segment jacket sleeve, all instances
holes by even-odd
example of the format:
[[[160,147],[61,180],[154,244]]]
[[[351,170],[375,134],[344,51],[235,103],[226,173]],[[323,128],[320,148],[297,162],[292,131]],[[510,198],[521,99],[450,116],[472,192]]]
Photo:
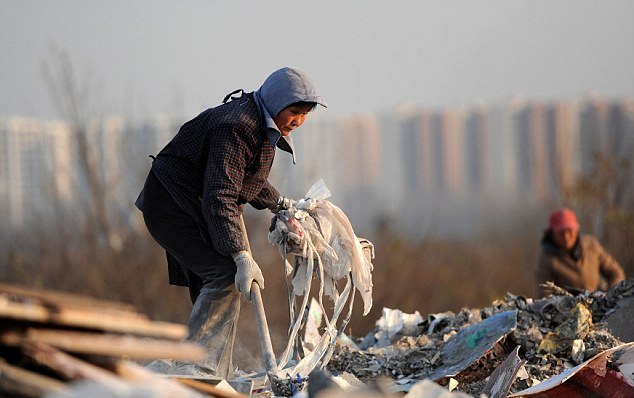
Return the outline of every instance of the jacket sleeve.
[[[240,134],[230,125],[221,125],[211,137],[208,161],[204,177],[202,204],[202,211],[215,249],[224,256],[246,249],[245,241],[240,227],[239,218],[241,213],[238,203],[238,198],[241,191],[247,160],[252,155],[251,150]]]
[[[597,240],[596,244],[599,253],[600,267],[600,272],[606,279],[610,288],[625,279],[625,274],[623,269],[617,260],[614,259]]]
[[[273,187],[267,180],[262,189],[258,194],[253,200],[249,202],[250,205],[259,210],[267,208],[268,209],[272,209],[277,203],[277,201],[281,195],[280,194],[275,187]]]

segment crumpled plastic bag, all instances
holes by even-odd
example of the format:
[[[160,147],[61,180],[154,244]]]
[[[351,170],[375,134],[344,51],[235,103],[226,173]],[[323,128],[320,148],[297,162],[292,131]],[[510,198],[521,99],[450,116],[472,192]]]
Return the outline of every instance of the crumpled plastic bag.
[[[334,287],[336,282],[351,273],[354,285],[359,292],[364,303],[364,316],[368,313],[372,305],[372,277],[374,250],[372,243],[366,239],[357,237],[348,218],[342,210],[326,199],[332,195],[321,178],[309,190],[304,198],[298,200],[292,208],[279,212],[275,227],[269,234],[269,243],[278,245],[281,255],[294,254],[304,258],[319,257],[326,277],[324,282],[325,288],[324,292],[336,301],[337,293]],[[293,290],[296,295],[303,295],[306,290],[307,280],[313,276],[306,273],[306,266],[300,266],[293,280]],[[309,245],[307,239],[311,240]]]
[[[274,224],[268,236],[269,243],[276,245],[285,263],[285,271],[287,276],[292,274],[292,297],[289,297],[289,311],[291,315],[291,322],[289,328],[289,342],[278,363],[279,370],[291,359],[294,348],[293,344],[301,328],[308,302],[313,276],[316,274],[320,284],[318,302],[324,315],[324,332],[317,343],[311,347],[311,352],[303,358],[291,371],[279,376],[284,378],[289,375],[306,377],[316,366],[325,366],[332,355],[335,341],[342,333],[350,318],[354,302],[354,288],[358,289],[364,304],[364,316],[370,311],[372,304],[372,277],[374,248],[371,242],[357,237],[348,218],[342,210],[327,200],[331,193],[321,178],[309,190],[304,198],[298,200],[289,209],[278,212]],[[335,302],[330,318],[326,313],[321,299],[324,293]],[[295,267],[290,266],[286,258],[290,254],[295,255]],[[294,296],[304,296],[301,305],[296,304]],[[345,286],[340,292],[336,286],[339,281],[345,282]],[[347,302],[349,309],[339,321]]]

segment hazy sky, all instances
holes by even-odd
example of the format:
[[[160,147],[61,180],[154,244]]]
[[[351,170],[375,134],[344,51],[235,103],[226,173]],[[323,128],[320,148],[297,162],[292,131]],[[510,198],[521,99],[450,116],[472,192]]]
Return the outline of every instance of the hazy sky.
[[[261,1],[0,0],[0,116],[14,115],[55,118],[52,101],[44,83],[41,65],[52,60],[51,48],[67,50],[80,80],[89,75],[94,87],[91,100],[105,113],[125,112],[143,117],[174,111],[191,115],[220,102],[225,94],[236,88],[255,91],[270,72],[282,66],[294,66],[308,71],[331,107],[325,112],[335,115],[378,111],[406,102],[422,106],[468,104],[480,100],[499,103],[519,94],[529,99],[568,98],[589,93],[601,95],[634,97],[634,2],[573,0],[527,1],[494,0],[384,1],[359,0],[337,1]]]

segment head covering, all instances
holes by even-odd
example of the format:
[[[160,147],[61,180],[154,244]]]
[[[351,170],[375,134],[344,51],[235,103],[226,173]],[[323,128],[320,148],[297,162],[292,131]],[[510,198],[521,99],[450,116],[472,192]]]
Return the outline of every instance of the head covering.
[[[294,103],[301,102],[311,102],[327,107],[325,100],[317,94],[316,88],[308,75],[304,72],[295,68],[285,67],[274,72],[269,76],[258,90],[254,92],[254,97],[261,110],[267,126],[267,135],[272,145],[281,149],[291,154],[293,163],[296,163],[294,144],[290,135],[283,136],[276,125],[274,119],[281,110]]]
[[[579,224],[577,218],[575,214],[571,209],[566,208],[562,208],[555,211],[550,215],[549,220],[549,229],[556,231],[560,231],[566,229],[579,229]]]
[[[297,102],[312,102],[327,107],[325,100],[317,94],[316,88],[311,78],[304,72],[298,69],[288,67],[284,67],[274,72],[268,77],[257,91],[259,97],[273,119],[282,110],[286,107]]]

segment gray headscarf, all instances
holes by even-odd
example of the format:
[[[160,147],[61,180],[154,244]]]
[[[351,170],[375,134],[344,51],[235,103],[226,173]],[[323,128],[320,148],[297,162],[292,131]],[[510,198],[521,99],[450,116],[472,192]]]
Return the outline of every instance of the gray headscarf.
[[[293,103],[302,102],[312,102],[327,107],[325,100],[317,94],[315,86],[310,77],[304,72],[295,68],[285,67],[272,73],[265,81],[260,88],[256,91],[254,96],[260,107],[267,125],[267,134],[269,139],[274,147],[276,146],[292,155],[293,164],[296,162],[294,146],[291,136],[282,136],[274,122],[274,117],[282,110]]]
[[[312,102],[327,107],[325,100],[317,94],[316,88],[311,78],[304,72],[295,68],[285,67],[272,73],[257,91],[258,95],[271,116],[274,117],[282,110],[286,107],[297,102]]]

